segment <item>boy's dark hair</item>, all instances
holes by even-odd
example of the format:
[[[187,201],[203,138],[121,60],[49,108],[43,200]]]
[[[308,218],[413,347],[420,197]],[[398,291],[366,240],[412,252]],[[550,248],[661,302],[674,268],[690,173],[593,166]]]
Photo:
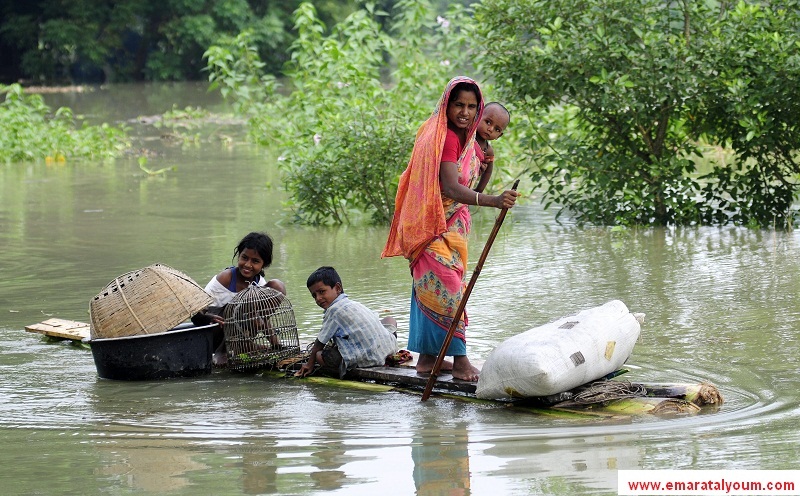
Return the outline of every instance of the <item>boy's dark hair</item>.
[[[501,103],[494,101],[487,103],[484,108],[484,112],[491,106],[496,106],[501,108],[508,116],[510,122],[511,115],[510,111],[503,105]]]
[[[333,267],[327,266],[322,266],[313,272],[307,279],[307,288],[318,282],[321,282],[326,285],[333,288],[338,283],[343,287],[341,279],[339,275]]]
[[[272,264],[273,241],[266,233],[260,232],[251,232],[244,237],[234,249],[233,260],[237,259],[240,254],[246,249],[252,249],[257,251],[263,262],[263,267],[268,267]],[[260,274],[263,276],[263,269]]]

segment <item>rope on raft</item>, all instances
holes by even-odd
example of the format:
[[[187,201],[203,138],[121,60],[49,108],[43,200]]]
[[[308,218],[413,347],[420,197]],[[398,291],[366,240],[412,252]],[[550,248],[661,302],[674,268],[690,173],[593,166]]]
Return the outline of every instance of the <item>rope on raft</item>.
[[[647,394],[645,387],[641,384],[635,384],[625,381],[598,381],[591,384],[585,389],[580,392],[575,394],[571,400],[573,402],[586,405],[606,402],[608,401],[626,398],[643,397]]]
[[[314,343],[312,342],[307,345],[305,349],[298,354],[284,359],[277,363],[274,367],[278,370],[281,370],[285,372],[286,376],[292,376],[296,370],[299,370],[303,363],[305,363],[309,358],[311,354],[311,349]]]

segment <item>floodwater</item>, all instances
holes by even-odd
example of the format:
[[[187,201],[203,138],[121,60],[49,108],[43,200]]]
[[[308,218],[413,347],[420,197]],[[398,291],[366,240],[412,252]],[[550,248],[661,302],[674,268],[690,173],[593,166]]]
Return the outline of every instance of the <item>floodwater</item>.
[[[300,380],[219,371],[200,378],[131,383],[98,379],[90,350],[25,332],[24,326],[52,317],[88,321],[89,300],[117,275],[158,262],[177,268],[203,284],[230,262],[235,243],[250,230],[267,230],[276,240],[275,262],[266,275],[286,281],[304,345],[313,339],[323,317],[304,287],[306,275],[322,264],[338,267],[349,296],[399,319],[401,346],[407,337],[410,278],[404,260],[378,258],[388,230],[383,227],[312,228],[293,225],[284,205],[276,154],[215,139],[187,145],[157,138],[162,130],[134,128],[151,152],[148,168],[176,167],[165,173],[148,177],[132,157],[111,163],[19,164],[0,166],[0,460],[2,494],[401,494],[440,495],[616,494],[618,469],[796,469],[800,460],[798,431],[800,295],[800,233],[709,227],[618,231],[558,224],[531,199],[509,213],[469,301],[469,352],[474,359],[484,359],[496,344],[524,330],[617,298],[647,318],[623,379],[659,383],[712,382],[720,388],[726,403],[695,415],[568,419],[433,396],[423,404],[416,395],[333,387]],[[125,120],[191,105],[222,109],[219,99],[194,85],[112,87],[81,95],[47,95],[51,105],[67,104],[96,120]],[[491,230],[497,211],[477,213],[471,243],[473,264]],[[220,127],[216,136],[236,132]]]

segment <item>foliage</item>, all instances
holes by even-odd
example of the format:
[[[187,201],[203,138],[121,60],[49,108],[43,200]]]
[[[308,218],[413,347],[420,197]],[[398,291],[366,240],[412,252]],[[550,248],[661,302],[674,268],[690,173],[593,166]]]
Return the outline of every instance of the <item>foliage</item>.
[[[210,90],[220,89],[222,97],[234,101],[236,113],[245,115],[258,110],[259,106],[273,97],[278,87],[276,79],[272,74],[264,74],[265,65],[259,56],[257,48],[252,41],[253,36],[251,31],[245,31],[231,39],[227,38],[220,40],[219,44],[213,45],[202,55],[207,60],[206,69],[209,73]]]
[[[179,109],[175,104],[173,108],[163,114],[161,120],[155,123],[156,128],[166,127],[172,129],[182,128],[193,129],[198,127],[200,121],[209,117],[211,112],[199,107],[192,107],[188,106],[183,109]]]
[[[157,119],[153,121],[153,126],[158,129],[163,129],[164,131],[161,136],[162,139],[168,139],[173,142],[179,142],[183,144],[198,144],[202,138],[198,131],[208,122],[211,117],[210,112],[199,107],[192,107],[188,106],[183,109],[179,109],[175,104],[172,109],[165,112]]]
[[[86,80],[96,80],[101,77],[106,63],[123,52],[129,25],[137,26],[136,17],[146,8],[147,2],[143,0],[136,0],[128,2],[97,2],[90,0],[76,0],[69,2],[60,2],[49,0],[35,0],[26,2],[14,2],[6,6],[0,17],[0,49],[13,50],[18,56],[11,61],[19,66],[20,76],[28,79],[61,81],[72,76]]]
[[[480,38],[492,40],[478,56],[478,64],[493,73],[505,97],[539,117],[526,135],[533,182],[544,190],[543,202],[560,204],[580,222],[607,224],[671,224],[740,222],[759,225],[790,220],[796,173],[797,124],[789,117],[797,114],[797,91],[800,75],[797,64],[798,8],[781,11],[774,7],[741,4],[729,13],[725,3],[604,0],[565,0],[561,2],[508,0],[485,0],[475,11]],[[693,157],[699,154],[697,143],[702,140],[733,147],[738,159],[735,165],[715,164],[709,176],[696,173]]]
[[[717,143],[729,145],[737,159],[730,164],[717,164],[707,176],[708,181],[702,190],[706,200],[718,204],[721,209],[708,215],[710,220],[717,220],[722,209],[732,212],[730,218],[733,222],[755,226],[791,226],[796,212],[791,208],[799,188],[800,162],[797,150],[800,145],[800,51],[800,5],[796,2],[784,2],[774,7],[751,5],[740,1],[733,10],[724,12],[724,21],[717,24],[706,39],[708,58],[706,72],[700,84],[704,97],[693,113],[701,116],[702,131]]]
[[[24,2],[8,2],[0,7],[0,65],[10,65],[16,69],[19,77],[41,81],[74,81],[181,80],[201,77],[202,53],[220,38],[249,30],[269,73],[277,73],[286,59],[288,48],[294,38],[291,32],[292,13],[299,4],[299,0],[131,0],[123,2],[98,2],[94,0],[29,0]],[[356,8],[356,0],[320,2],[323,17],[328,20],[342,19]]]
[[[456,27],[465,22],[464,8],[456,4],[439,20],[426,1],[401,0],[389,23],[391,33],[384,32],[378,20],[390,15],[371,6],[353,13],[328,32],[311,4],[303,3],[294,14],[297,36],[286,71],[292,91],[287,96],[263,94],[269,101],[259,101],[253,81],[261,81],[257,63],[247,62],[235,67],[239,60],[255,55],[252,49],[237,57],[230,49],[214,47],[208,51],[211,80],[251,109],[251,135],[258,143],[279,146],[283,151],[280,161],[298,221],[315,224],[352,222],[354,213],[367,212],[373,222],[384,223],[391,219],[398,176],[406,166],[416,128],[430,114],[445,84],[453,74],[467,67],[468,52],[463,49],[465,33]]]
[[[124,129],[107,125],[91,126],[85,123],[75,126],[79,121],[68,107],[61,107],[53,114],[40,95],[26,95],[18,84],[7,86],[0,85],[0,94],[5,94],[5,99],[0,105],[0,127],[3,131],[0,135],[0,162],[14,162],[43,159],[47,161],[63,162],[69,159],[84,158],[113,158],[128,146],[128,139]]]

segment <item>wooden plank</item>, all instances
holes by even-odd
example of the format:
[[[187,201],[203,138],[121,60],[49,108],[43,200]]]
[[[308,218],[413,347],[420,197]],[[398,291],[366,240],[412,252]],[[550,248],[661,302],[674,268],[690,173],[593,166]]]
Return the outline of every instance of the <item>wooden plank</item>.
[[[373,381],[385,384],[397,384],[409,387],[419,387],[424,388],[428,382],[429,374],[418,374],[413,367],[405,366],[398,367],[381,367],[359,368],[349,370],[345,378],[360,381]],[[434,389],[441,391],[459,392],[469,394],[474,394],[476,389],[476,383],[459,380],[454,378],[449,374],[441,371],[434,384]]]
[[[418,374],[415,368],[417,353],[412,353],[412,360],[395,366],[381,366],[350,369],[342,380],[332,379],[333,381],[346,382],[374,383],[412,389],[416,388],[423,389],[428,381],[429,374]],[[442,371],[437,378],[435,389],[441,392],[450,392],[474,395],[477,383],[464,381],[453,378],[449,372]],[[284,373],[298,369],[301,362],[290,360],[285,364],[278,366]],[[320,377],[312,375],[306,378]]]
[[[38,323],[29,325],[25,327],[25,331],[43,334],[50,337],[79,341],[90,336],[90,328],[89,324],[81,322],[57,318],[52,318]]]

